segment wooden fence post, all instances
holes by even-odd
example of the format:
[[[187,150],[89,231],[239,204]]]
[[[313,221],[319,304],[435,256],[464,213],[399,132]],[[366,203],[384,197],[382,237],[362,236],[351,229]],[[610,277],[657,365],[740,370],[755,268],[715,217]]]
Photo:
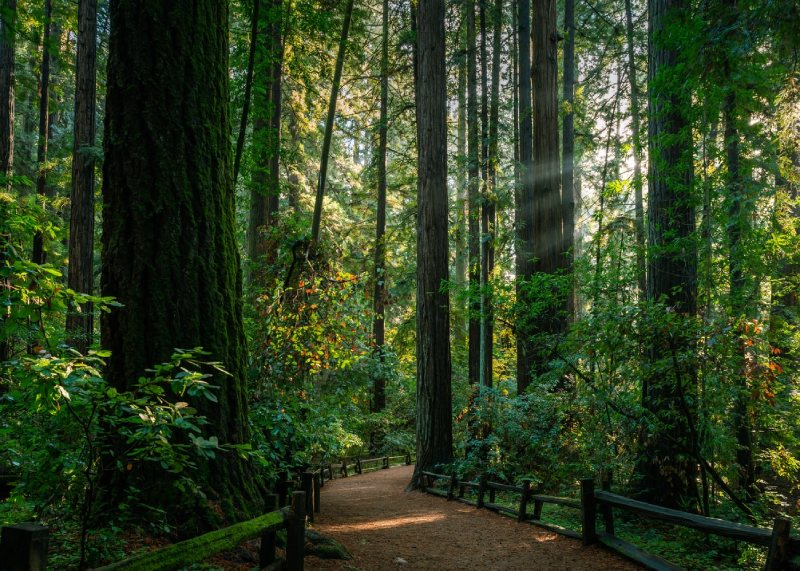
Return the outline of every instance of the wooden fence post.
[[[532,516],[532,519],[537,521],[541,519],[543,504],[542,500],[534,499],[534,512]],[[543,491],[543,483],[537,483],[535,493],[540,495]]]
[[[387,456],[386,455],[383,459],[383,464],[382,469],[387,469],[390,467],[389,462],[389,457]]]
[[[288,505],[288,491],[290,484],[288,480],[288,473],[284,471],[278,473],[278,481],[276,484],[276,491],[279,497],[279,507],[283,507]]]
[[[355,473],[360,475],[361,473],[362,475],[362,467],[360,457],[357,457],[356,460],[355,469]]]
[[[301,476],[301,489],[306,495],[306,499],[305,512],[312,524],[314,521],[314,503],[315,505],[314,490],[313,473],[309,472],[303,472]]]
[[[411,465],[411,453],[407,451],[405,461],[406,465]]]
[[[789,558],[789,549],[791,525],[791,520],[784,518],[776,518],[774,521],[771,539],[769,546],[765,567],[765,571],[776,571],[785,569]]]
[[[0,531],[0,559],[3,563],[3,569],[10,571],[45,571],[47,567],[49,536],[49,528],[32,523],[22,523],[3,527]]]
[[[304,491],[292,492],[291,509],[288,522],[287,530],[286,553],[286,568],[290,571],[303,571],[304,565],[305,523],[305,519],[306,495]]]
[[[601,512],[603,516],[605,527],[605,532],[610,535],[615,535],[615,530],[613,512],[612,506],[605,504],[601,504]],[[602,474],[601,483],[601,490],[610,492],[612,480],[612,473],[609,469]]]
[[[582,531],[583,545],[590,545],[596,542],[596,501],[594,495],[594,479],[591,478],[581,479],[581,509]]]
[[[318,514],[321,510],[321,493],[322,482],[325,480],[321,471],[317,472],[314,472],[313,482],[314,486],[314,512]]]
[[[484,473],[480,475],[479,480],[478,492],[477,503],[477,508],[484,508],[484,499],[487,486],[488,479],[488,475]]]
[[[448,487],[447,498],[448,501],[451,501],[454,497],[455,488],[457,483],[457,477],[455,471],[451,475],[450,482]]]
[[[523,523],[526,519],[526,515],[527,507],[530,495],[530,489],[531,479],[524,479],[522,483],[522,492],[520,497],[520,501],[518,511],[518,521]]]
[[[269,531],[262,534],[260,542],[259,564],[259,568],[264,568],[275,561],[275,531]],[[264,512],[269,513],[278,510],[279,497],[275,494],[268,494]]]

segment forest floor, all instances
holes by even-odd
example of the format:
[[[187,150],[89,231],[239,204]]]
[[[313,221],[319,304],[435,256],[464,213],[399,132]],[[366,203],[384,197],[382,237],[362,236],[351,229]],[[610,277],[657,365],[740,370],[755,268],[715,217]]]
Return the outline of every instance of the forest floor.
[[[492,512],[419,492],[404,492],[405,487],[411,479],[413,466],[378,471],[368,474],[326,482],[321,495],[321,509],[312,528],[341,542],[354,557],[350,560],[322,560],[312,556],[306,557],[306,570],[381,571],[395,569],[448,571],[453,570],[634,570],[640,567],[597,546],[585,547],[580,542]]]

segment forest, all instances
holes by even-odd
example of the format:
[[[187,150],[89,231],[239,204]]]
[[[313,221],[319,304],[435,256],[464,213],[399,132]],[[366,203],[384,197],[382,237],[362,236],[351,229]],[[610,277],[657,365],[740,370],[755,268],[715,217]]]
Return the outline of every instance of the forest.
[[[409,491],[421,485],[422,471],[437,469],[468,480],[482,473],[509,485],[531,480],[544,492],[562,496],[588,475],[612,474],[615,491],[659,506],[771,529],[776,516],[800,523],[800,2],[788,0],[0,0],[0,525],[34,521],[49,526],[52,569],[90,569],[122,559],[151,542],[185,538],[263,514],[264,498],[285,474],[348,457],[416,453]],[[765,549],[669,527],[622,520],[618,525],[640,545],[689,569],[760,569]]]

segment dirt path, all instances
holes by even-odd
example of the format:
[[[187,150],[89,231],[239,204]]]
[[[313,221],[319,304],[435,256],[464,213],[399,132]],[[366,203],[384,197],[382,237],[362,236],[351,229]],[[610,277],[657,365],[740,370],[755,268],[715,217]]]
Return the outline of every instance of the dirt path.
[[[584,548],[580,542],[488,511],[419,492],[403,492],[411,477],[413,467],[401,467],[329,482],[323,487],[321,498],[322,512],[318,514],[313,528],[336,539],[345,545],[354,557],[349,561],[326,561],[310,556],[306,558],[306,569],[319,570],[381,571],[394,569],[421,570],[634,570],[640,567],[597,547]]]

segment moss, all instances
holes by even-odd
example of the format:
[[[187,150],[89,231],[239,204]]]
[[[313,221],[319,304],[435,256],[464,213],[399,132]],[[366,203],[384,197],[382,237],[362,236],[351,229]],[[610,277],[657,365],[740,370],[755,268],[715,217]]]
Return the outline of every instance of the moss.
[[[144,554],[97,569],[96,571],[113,571],[117,570],[132,571],[166,571],[175,570],[201,561],[216,554],[233,548],[243,541],[256,538],[269,529],[276,530],[284,525],[285,517],[281,512],[272,512],[255,519],[244,522],[166,547],[157,551]]]
[[[312,555],[322,559],[333,559],[348,560],[352,558],[347,549],[342,544],[330,537],[306,528],[305,536],[306,540],[305,551],[306,555]]]
[[[119,389],[128,390],[149,367],[167,360],[175,348],[202,347],[210,353],[209,359],[221,362],[230,376],[216,375],[218,405],[201,398],[192,403],[209,421],[208,432],[225,444],[248,443],[245,349],[241,296],[241,275],[235,237],[233,187],[231,181],[228,103],[228,7],[224,0],[133,0],[112,6],[107,98],[103,190],[102,293],[114,297],[125,306],[102,317],[102,345],[112,351],[106,372],[109,382]],[[220,505],[227,521],[253,516],[264,503],[251,466],[233,454],[219,454],[215,461],[203,463],[193,476],[206,496]],[[193,513],[191,524],[205,530],[214,527],[214,518],[208,513],[178,509],[184,499],[174,493],[167,478],[158,486],[138,485],[143,491],[142,501],[174,513]]]

